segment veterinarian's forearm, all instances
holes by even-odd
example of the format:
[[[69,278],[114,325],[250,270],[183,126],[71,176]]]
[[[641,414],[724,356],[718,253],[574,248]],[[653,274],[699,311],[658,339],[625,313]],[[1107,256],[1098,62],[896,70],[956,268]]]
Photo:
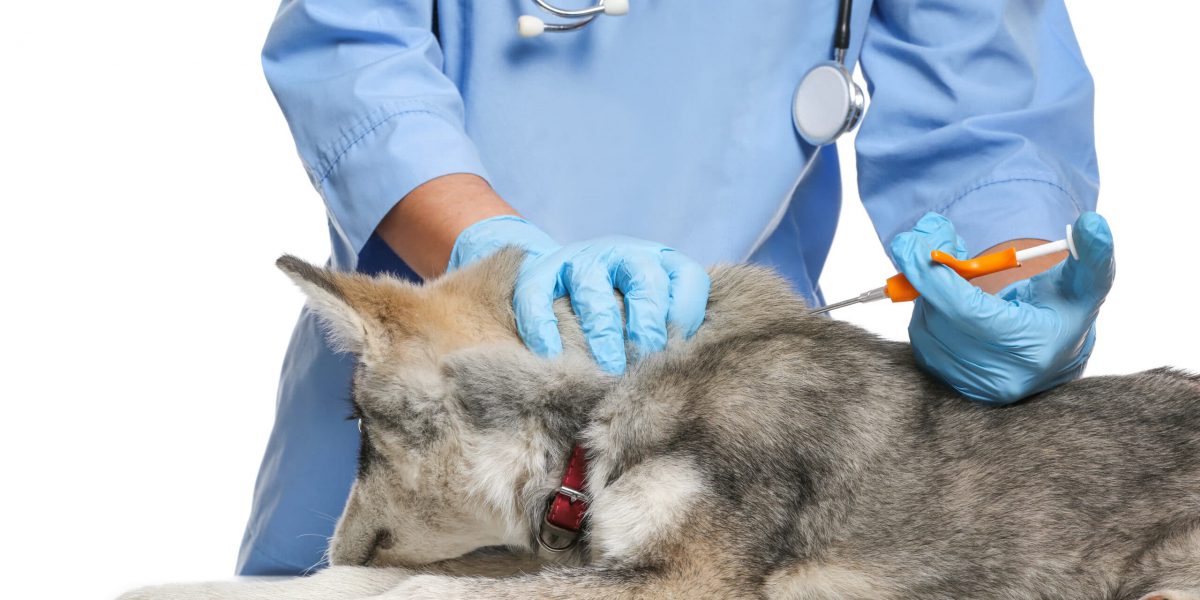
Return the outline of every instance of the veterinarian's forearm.
[[[438,276],[445,271],[455,241],[460,233],[469,226],[479,221],[493,216],[518,214],[513,208],[500,198],[485,180],[473,174],[450,174],[429,181],[417,187],[395,205],[376,228],[378,234],[417,274],[426,279]]]
[[[1065,251],[1025,261],[1020,267],[974,279],[973,283],[988,293],[995,294],[1011,283],[1032,277],[1051,268],[1066,257]],[[1049,240],[1031,239],[1016,239],[999,244],[980,253],[987,254],[1011,247],[1015,247],[1018,251],[1045,243]]]

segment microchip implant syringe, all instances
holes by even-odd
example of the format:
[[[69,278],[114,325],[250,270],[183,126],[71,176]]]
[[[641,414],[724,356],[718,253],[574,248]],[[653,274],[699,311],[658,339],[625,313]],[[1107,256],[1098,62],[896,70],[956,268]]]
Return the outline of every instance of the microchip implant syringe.
[[[971,259],[960,260],[948,253],[934,249],[931,254],[932,261],[946,266],[952,269],[965,279],[970,279],[1018,267],[1024,261],[1066,250],[1070,252],[1073,257],[1078,258],[1071,233],[1071,226],[1067,225],[1065,239],[1047,243],[1018,251],[1014,247]],[[852,305],[871,302],[886,298],[894,302],[904,302],[914,300],[920,295],[903,274],[897,274],[887,279],[884,286],[864,292],[856,297],[810,310],[809,314],[819,314]]]

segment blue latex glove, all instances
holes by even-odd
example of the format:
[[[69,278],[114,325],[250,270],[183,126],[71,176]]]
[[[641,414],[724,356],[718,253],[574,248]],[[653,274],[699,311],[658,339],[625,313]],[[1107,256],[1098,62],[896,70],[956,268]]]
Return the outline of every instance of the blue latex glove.
[[[1044,273],[1008,286],[997,296],[987,294],[944,266],[931,262],[930,252],[936,248],[966,259],[965,246],[948,219],[932,212],[925,215],[911,232],[902,233],[893,240],[892,253],[897,265],[922,296],[916,300],[908,332],[918,364],[970,398],[988,403],[1007,404],[1074,379],[1082,373],[1094,345],[1096,316],[1111,286],[1115,271],[1112,235],[1105,220],[1094,212],[1081,214],[1072,231],[1079,260],[1070,257]]]
[[[710,284],[708,276],[702,267],[679,252],[656,243],[614,235],[561,246],[535,226],[516,216],[500,216],[481,221],[464,230],[456,240],[448,268],[452,270],[470,264],[506,246],[519,246],[529,253],[520,270],[514,292],[514,307],[519,333],[529,348],[544,357],[557,357],[563,350],[552,305],[555,299],[568,294],[592,353],[602,369],[615,374],[624,373],[626,362],[624,327],[613,289],[623,292],[628,324],[628,338],[640,357],[661,350],[666,346],[668,324],[689,338],[703,322]]]

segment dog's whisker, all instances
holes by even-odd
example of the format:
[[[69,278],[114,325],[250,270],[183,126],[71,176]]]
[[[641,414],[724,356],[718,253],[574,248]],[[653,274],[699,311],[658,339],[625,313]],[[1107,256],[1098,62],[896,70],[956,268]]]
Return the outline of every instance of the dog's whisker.
[[[322,511],[315,509],[310,509],[310,512],[319,517],[329,521],[336,524],[338,518],[330,515]]]

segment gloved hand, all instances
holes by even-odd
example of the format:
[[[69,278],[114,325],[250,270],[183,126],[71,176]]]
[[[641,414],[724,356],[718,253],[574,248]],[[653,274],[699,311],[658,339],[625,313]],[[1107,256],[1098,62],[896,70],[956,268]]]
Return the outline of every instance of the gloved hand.
[[[970,398],[987,403],[1007,404],[1074,379],[1082,373],[1094,345],[1096,316],[1111,286],[1115,270],[1112,235],[1104,219],[1094,212],[1082,214],[1072,230],[1079,260],[1069,257],[1048,271],[1010,285],[995,296],[982,291],[945,266],[931,262],[930,254],[935,248],[966,259],[965,247],[948,219],[932,212],[925,215],[911,231],[896,236],[891,247],[894,259],[921,296],[916,300],[908,332],[918,364]]]
[[[561,246],[535,226],[516,216],[499,216],[475,223],[460,234],[451,253],[449,271],[470,264],[506,246],[521,246],[528,254],[518,274],[513,297],[519,333],[529,349],[545,357],[556,357],[563,349],[552,305],[555,299],[568,294],[594,358],[604,370],[617,374],[624,373],[626,363],[624,327],[613,290],[618,289],[624,294],[629,338],[640,357],[665,348],[668,323],[688,338],[695,333],[703,320],[709,292],[709,278],[702,267],[679,252],[656,243],[613,235]]]

